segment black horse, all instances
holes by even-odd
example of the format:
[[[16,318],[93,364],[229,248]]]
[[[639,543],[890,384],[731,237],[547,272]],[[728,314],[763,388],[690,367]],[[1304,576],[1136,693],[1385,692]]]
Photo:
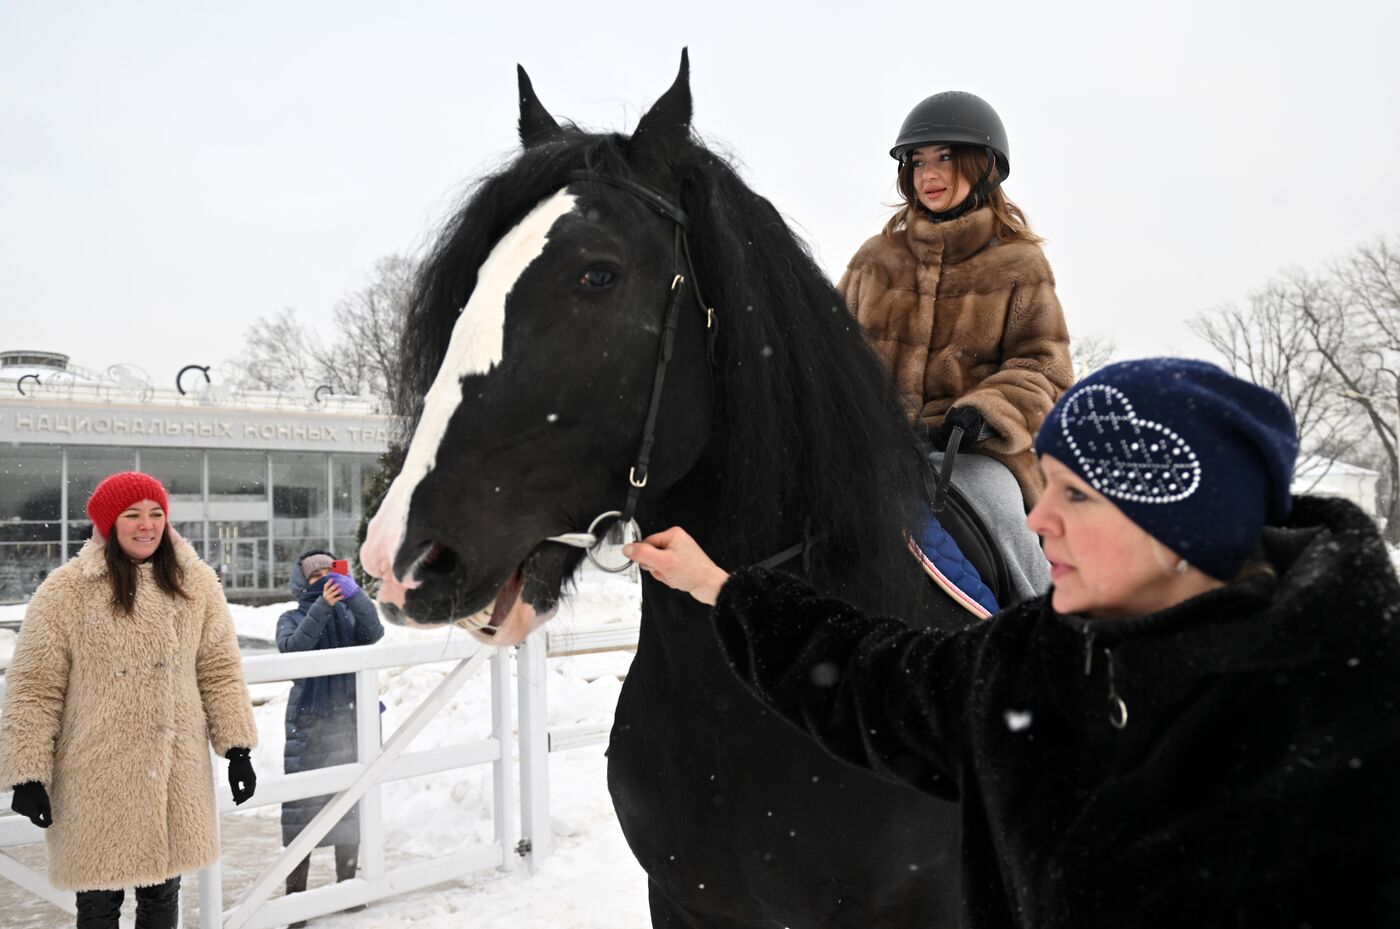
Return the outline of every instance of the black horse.
[[[885,373],[831,284],[770,203],[750,190],[727,162],[693,137],[687,58],[678,77],[629,136],[591,133],[553,121],[520,71],[520,156],[479,184],[426,261],[405,328],[403,414],[415,428],[404,465],[370,528],[361,562],[382,581],[381,600],[396,620],[434,625],[476,614],[479,638],[512,645],[552,611],[581,556],[579,549],[551,540],[584,530],[603,512],[632,508],[644,532],[683,524],[721,564],[737,568],[797,547],[785,567],[870,612],[961,623],[969,616],[930,584],[906,548],[905,530],[926,505],[924,461]],[[767,711],[740,686],[720,655],[705,607],[646,578],[639,647],[619,699],[609,751],[609,784],[622,829],[649,878],[655,927],[952,926],[957,908],[957,809],[838,762]]]

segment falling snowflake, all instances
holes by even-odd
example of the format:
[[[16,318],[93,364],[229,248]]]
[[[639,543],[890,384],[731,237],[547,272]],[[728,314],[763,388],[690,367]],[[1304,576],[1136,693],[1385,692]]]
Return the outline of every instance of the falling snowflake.
[[[1007,710],[1004,714],[1004,719],[1009,730],[1013,732],[1019,732],[1027,729],[1031,726],[1032,720],[1032,715],[1029,711]]]

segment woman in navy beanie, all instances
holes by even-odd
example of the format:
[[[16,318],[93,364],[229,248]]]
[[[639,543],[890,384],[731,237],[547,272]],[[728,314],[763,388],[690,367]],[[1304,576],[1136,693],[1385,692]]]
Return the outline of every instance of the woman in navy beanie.
[[[869,617],[785,574],[753,568],[726,575],[677,527],[626,549],[654,577],[712,604],[720,643],[752,693],[842,759],[962,805],[965,924],[972,927],[1375,927],[1400,926],[1400,583],[1373,521],[1349,501],[1290,495],[1297,440],[1292,416],[1278,396],[1203,362],[1161,358],[1114,364],[1078,383],[1058,401],[1035,441],[1047,488],[1028,518],[1054,568],[1051,592],[960,630],[914,630],[899,620]]]

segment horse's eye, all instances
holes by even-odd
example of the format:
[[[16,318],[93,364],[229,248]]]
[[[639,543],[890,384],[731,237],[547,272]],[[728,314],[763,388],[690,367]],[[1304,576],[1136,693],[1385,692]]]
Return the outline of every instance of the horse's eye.
[[[617,272],[611,268],[600,266],[594,266],[585,270],[580,277],[579,285],[586,288],[602,289],[611,285],[617,277]]]

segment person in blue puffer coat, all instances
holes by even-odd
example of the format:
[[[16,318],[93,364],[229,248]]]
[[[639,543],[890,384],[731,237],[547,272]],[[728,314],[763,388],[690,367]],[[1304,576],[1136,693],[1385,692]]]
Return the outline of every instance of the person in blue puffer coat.
[[[297,608],[286,611],[277,622],[276,641],[280,652],[296,652],[372,644],[385,634],[374,602],[347,576],[331,572],[334,556],[324,549],[314,549],[301,554],[293,565],[289,587],[298,600]],[[355,714],[355,675],[339,674],[295,680],[288,698],[285,725],[284,771],[291,773],[357,761]],[[347,880],[356,874],[359,842],[358,806],[337,823],[318,843],[318,847],[334,845],[337,881]],[[289,845],[331,798],[324,796],[283,803],[281,818],[284,845]],[[287,877],[287,894],[306,890],[310,864],[309,854]]]

